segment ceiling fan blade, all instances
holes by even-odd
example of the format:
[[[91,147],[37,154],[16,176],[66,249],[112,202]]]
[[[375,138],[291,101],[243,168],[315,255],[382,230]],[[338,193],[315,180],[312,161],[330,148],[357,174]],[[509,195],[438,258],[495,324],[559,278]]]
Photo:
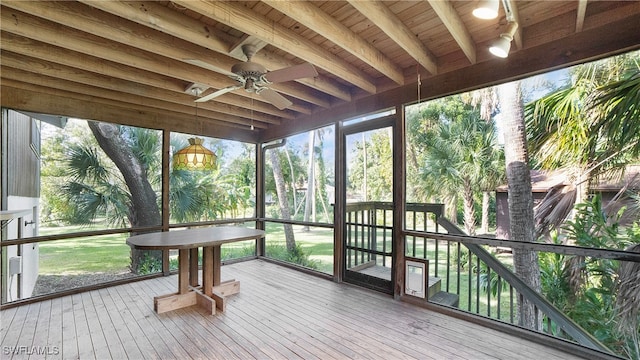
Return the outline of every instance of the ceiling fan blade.
[[[263,88],[258,94],[262,96],[280,110],[283,110],[288,107],[292,105],[293,103],[283,96],[277,92],[271,89],[267,88]]]
[[[224,94],[235,90],[243,87],[243,85],[233,85],[221,89],[214,92],[208,95],[199,98],[194,101],[196,102],[205,102]]]
[[[314,66],[310,63],[305,63],[303,64],[297,65],[269,72],[268,72],[263,76],[271,83],[275,83],[284,82],[297,79],[310,77],[314,77],[318,76],[318,73]]]

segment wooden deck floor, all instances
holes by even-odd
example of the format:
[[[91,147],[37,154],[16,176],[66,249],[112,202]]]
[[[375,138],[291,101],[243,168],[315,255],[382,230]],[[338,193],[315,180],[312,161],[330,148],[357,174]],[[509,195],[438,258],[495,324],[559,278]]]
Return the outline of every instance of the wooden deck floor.
[[[255,260],[222,267],[222,279],[234,278],[241,281],[241,293],[232,296],[225,312],[214,316],[207,316],[194,307],[157,315],[153,310],[152,297],[175,291],[178,277],[173,276],[127,284],[3,310],[0,314],[2,359],[19,358],[110,359],[252,359],[495,359],[573,359],[577,357],[510,335],[394,300],[390,297],[351,286],[338,284],[260,260]]]

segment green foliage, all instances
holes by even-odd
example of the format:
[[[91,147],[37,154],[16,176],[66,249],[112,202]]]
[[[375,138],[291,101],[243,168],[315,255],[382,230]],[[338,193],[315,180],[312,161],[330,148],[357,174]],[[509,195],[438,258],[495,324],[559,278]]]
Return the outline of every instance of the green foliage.
[[[461,94],[420,104],[407,111],[407,182],[408,200],[422,202],[441,202],[464,209],[463,217],[467,231],[472,232],[475,227],[476,199],[482,198],[482,191],[492,191],[505,180],[505,170],[504,153],[497,140],[495,123],[491,120],[485,120],[481,118],[480,108],[465,101]]]
[[[142,260],[139,264],[138,270],[138,274],[143,275],[158,273],[162,271],[162,265],[161,261],[147,254],[145,254]]]
[[[638,112],[638,90],[640,86],[640,51],[631,53],[572,68],[572,81],[570,85],[525,105],[525,116],[530,154],[541,167],[547,169],[554,169],[562,167],[573,167],[583,171],[592,166],[591,174],[580,174],[584,176],[593,176],[614,167],[633,161],[633,155],[640,153]],[[633,151],[627,149],[631,144]]]
[[[365,200],[387,201],[391,200],[393,180],[393,169],[392,152],[390,134],[386,129],[381,129],[368,132],[362,134],[362,138],[354,144],[355,147],[353,156],[351,161],[348,165],[348,191],[355,194],[361,194]],[[366,189],[364,188],[365,183],[366,178]]]
[[[221,260],[225,260],[242,258],[256,255],[256,251],[255,246],[245,246],[241,247],[226,248],[224,246],[222,249]]]
[[[310,259],[311,253],[305,253],[303,247],[298,243],[295,248],[295,250],[291,252],[287,251],[286,246],[278,244],[268,244],[265,250],[268,257],[295,264],[312,269],[318,269],[320,263],[316,260]]]
[[[626,354],[633,358],[640,355],[638,344],[633,340],[640,336],[640,328],[637,335],[623,333],[618,328],[616,323],[620,320],[617,314],[616,304],[619,261],[589,257],[583,258],[567,257],[560,254],[547,253],[540,256],[542,291],[546,298],[604,344],[618,354]],[[625,230],[621,228],[618,222],[623,210],[615,214],[608,214],[603,210],[601,198],[597,196],[592,199],[576,206],[576,215],[574,221],[568,221],[565,227],[566,234],[573,243],[585,247],[607,249],[623,249],[632,243],[640,243],[640,237],[636,232],[637,224]],[[581,281],[572,280],[577,272]],[[571,282],[579,284],[577,288],[571,286]]]
[[[566,260],[564,255],[553,253],[539,253],[539,260],[541,275],[541,290],[547,300],[554,304],[558,309],[565,309],[569,300],[571,292],[568,279],[568,272],[566,266],[565,267]]]

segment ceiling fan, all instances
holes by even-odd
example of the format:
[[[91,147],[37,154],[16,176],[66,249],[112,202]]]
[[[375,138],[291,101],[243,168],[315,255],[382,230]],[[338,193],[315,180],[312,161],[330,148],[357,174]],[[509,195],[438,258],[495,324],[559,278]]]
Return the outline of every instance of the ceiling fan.
[[[256,51],[256,46],[249,44],[242,45],[242,50],[248,61],[238,63],[232,66],[231,71],[235,74],[230,77],[238,82],[238,84],[223,88],[208,95],[194,100],[197,102],[204,102],[229,92],[243,88],[248,92],[252,92],[260,95],[280,110],[282,110],[292,105],[292,102],[274,90],[269,88],[269,84],[284,82],[301,78],[318,76],[318,73],[312,64],[306,63],[268,72],[265,67],[250,60]]]

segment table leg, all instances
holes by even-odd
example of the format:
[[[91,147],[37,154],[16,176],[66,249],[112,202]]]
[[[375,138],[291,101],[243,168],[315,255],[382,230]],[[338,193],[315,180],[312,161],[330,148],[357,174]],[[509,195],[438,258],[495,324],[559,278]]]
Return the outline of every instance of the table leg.
[[[217,286],[220,285],[221,281],[221,276],[220,272],[221,266],[221,245],[217,245],[212,247],[213,251],[213,286]]]
[[[178,260],[179,266],[178,280],[179,286],[179,294],[183,294],[187,293],[189,289],[189,285],[188,281],[189,277],[189,264],[188,257],[189,259],[189,254],[187,249],[179,249],[179,256]]]
[[[202,269],[203,279],[203,291],[206,296],[211,296],[214,282],[214,272],[219,272],[219,270],[214,270],[214,251],[214,247],[209,246],[203,248],[203,265]]]
[[[198,266],[198,261],[199,253],[198,248],[193,248],[189,250],[189,283],[192,287],[196,287],[199,285]]]
[[[221,245],[212,246],[213,277],[212,275],[213,285],[211,297],[215,299],[217,308],[221,311],[225,311],[226,305],[226,297],[230,295],[238,293],[240,290],[240,285],[239,281],[233,280],[221,282]]]
[[[178,261],[179,265],[178,280],[178,293],[163,295],[154,298],[154,309],[158,314],[198,304],[202,308],[212,315],[216,313],[216,301],[211,297],[205,295],[198,290],[192,291],[189,286],[195,277],[196,284],[197,286],[198,276],[197,266],[195,272],[190,272],[194,261],[197,265],[197,255],[194,255],[192,250],[188,249],[179,249],[179,257]],[[213,289],[210,285],[208,289]],[[197,254],[197,248],[195,253]],[[212,263],[212,261],[207,262]]]

